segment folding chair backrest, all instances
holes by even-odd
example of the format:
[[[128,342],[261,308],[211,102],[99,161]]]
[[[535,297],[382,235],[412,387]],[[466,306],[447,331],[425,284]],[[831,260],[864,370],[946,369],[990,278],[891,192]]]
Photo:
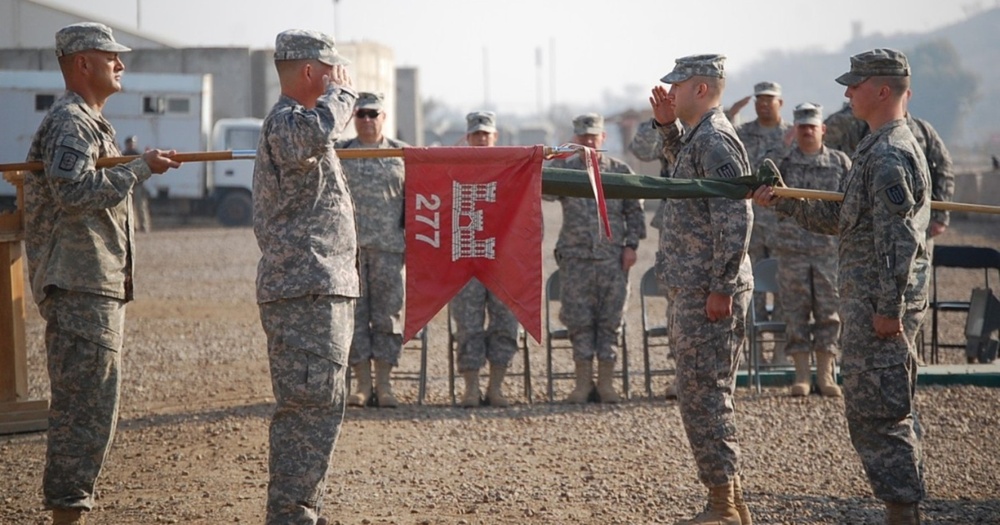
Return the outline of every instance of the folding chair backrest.
[[[778,288],[777,272],[778,268],[778,260],[774,258],[768,258],[756,262],[753,266],[754,288],[754,292],[761,292],[778,293]]]
[[[666,296],[665,292],[661,289],[655,274],[655,269],[651,267],[642,276],[640,284],[640,294],[646,297],[664,297]]]
[[[993,269],[1000,273],[1000,250],[986,247],[962,246],[949,246],[935,245],[932,262],[935,270],[939,267],[945,267],[971,269],[984,269],[986,286],[990,288],[990,275],[989,270]]]

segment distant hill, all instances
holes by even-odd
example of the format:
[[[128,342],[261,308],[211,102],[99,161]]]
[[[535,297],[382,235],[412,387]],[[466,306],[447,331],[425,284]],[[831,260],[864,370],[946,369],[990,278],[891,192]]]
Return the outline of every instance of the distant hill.
[[[997,65],[1000,51],[1000,8],[993,8],[973,15],[964,20],[931,32],[888,35],[873,34],[854,39],[839,51],[831,53],[806,49],[795,52],[774,52],[747,66],[738,68],[739,72],[728,78],[725,105],[729,105],[739,98],[751,93],[753,84],[762,80],[773,80],[782,84],[785,103],[782,113],[786,119],[790,119],[793,106],[804,101],[823,104],[827,114],[841,107],[845,100],[843,87],[835,83],[834,79],[849,68],[849,56],[862,51],[878,47],[892,47],[906,52],[921,44],[941,39],[949,40],[959,54],[962,67],[978,75],[978,97],[966,113],[960,127],[948,142],[951,147],[969,147],[992,144],[992,151],[1000,151],[1000,69]],[[920,85],[913,85],[914,97],[909,106],[913,114],[921,116],[921,108],[935,103],[927,98],[922,99]],[[752,104],[741,112],[741,118],[748,120],[755,119]]]

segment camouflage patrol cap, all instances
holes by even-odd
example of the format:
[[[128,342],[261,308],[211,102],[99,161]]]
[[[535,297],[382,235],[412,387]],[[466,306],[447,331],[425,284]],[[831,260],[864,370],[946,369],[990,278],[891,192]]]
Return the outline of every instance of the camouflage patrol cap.
[[[291,29],[280,33],[276,36],[274,61],[315,59],[326,65],[347,65],[351,63],[336,51],[333,38],[323,33],[311,30]]]
[[[588,113],[578,116],[573,120],[574,134],[579,136],[586,135],[598,135],[604,132],[604,117],[596,113]]]
[[[811,103],[806,102],[798,105],[793,109],[794,125],[823,125],[822,109],[822,105]]]
[[[372,92],[360,92],[357,100],[355,104],[355,110],[368,109],[373,109],[381,112],[384,108],[384,94]]]
[[[755,84],[754,89],[754,95],[757,96],[767,95],[774,96],[780,96],[782,92],[780,84],[775,82],[765,81]]]
[[[851,70],[835,79],[837,83],[847,86],[854,86],[873,76],[910,76],[910,70],[907,58],[901,51],[885,48],[879,48],[857,54],[850,58],[851,64]]]
[[[725,78],[724,65],[726,57],[719,54],[704,54],[688,56],[676,59],[674,69],[669,73],[661,78],[661,82],[669,84],[674,84],[682,82],[694,76],[701,76],[721,78]]]
[[[477,111],[469,113],[466,117],[467,123],[467,133],[473,133],[479,131],[484,131],[492,133],[497,131],[496,124],[496,117],[495,113],[487,111]]]
[[[83,22],[69,25],[62,28],[56,33],[55,43],[56,56],[60,57],[87,50],[97,50],[118,53],[131,51],[131,49],[118,43],[114,40],[111,28],[99,23]]]

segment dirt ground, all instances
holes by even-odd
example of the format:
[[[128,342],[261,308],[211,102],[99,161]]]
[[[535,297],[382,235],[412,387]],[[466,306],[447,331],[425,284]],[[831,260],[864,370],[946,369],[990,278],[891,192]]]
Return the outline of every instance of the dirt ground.
[[[397,409],[349,409],[333,459],[323,513],[340,524],[567,524],[670,523],[696,513],[704,499],[674,401],[663,399],[666,378],[655,378],[654,397],[648,397],[643,386],[638,276],[652,265],[655,238],[642,244],[627,315],[632,400],[616,406],[573,406],[546,402],[545,348],[531,341],[530,354],[534,404],[525,403],[520,377],[510,376],[505,388],[516,403],[508,409],[462,409],[449,406],[446,317],[440,313],[429,326],[429,384],[424,406],[416,405],[417,383],[397,381],[395,387],[405,404]],[[164,228],[138,237],[137,298],[128,311],[121,420],[116,440],[98,486],[98,502],[89,524],[178,523],[262,523],[267,475],[267,424],[273,405],[263,336],[254,299],[254,280],[258,251],[251,230],[195,226]],[[880,524],[881,508],[873,498],[849,439],[839,399],[787,397],[783,388],[773,387],[759,395],[740,387],[737,398],[739,429],[745,457],[745,486],[756,523]],[[1000,388],[921,386],[919,397],[925,431],[928,496],[924,523],[1000,524],[1000,460],[996,452]],[[44,432],[0,437],[0,524],[37,524],[49,522],[41,507],[41,475],[45,451]],[[47,398],[42,326],[34,305],[29,302],[27,326],[31,398]],[[999,223],[956,223],[938,242],[1000,247]],[[554,268],[551,253],[559,222],[558,205],[546,202],[545,274]],[[941,287],[963,298],[982,275],[958,272],[939,278]],[[947,317],[944,337],[961,340],[962,317]],[[409,344],[400,369],[416,371],[419,353]],[[555,356],[558,370],[572,370],[568,351]],[[556,400],[568,393],[571,381],[558,381]],[[964,362],[960,351],[947,351],[945,361]],[[664,351],[659,349],[653,365],[664,362]],[[518,355],[512,373],[522,370]]]

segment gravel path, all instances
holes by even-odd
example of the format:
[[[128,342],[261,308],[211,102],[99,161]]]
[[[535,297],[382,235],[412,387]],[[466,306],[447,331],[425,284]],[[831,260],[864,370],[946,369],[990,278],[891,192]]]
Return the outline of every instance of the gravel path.
[[[341,524],[619,524],[670,523],[695,513],[704,500],[674,402],[663,400],[664,379],[657,377],[654,399],[646,398],[641,379],[641,337],[637,294],[632,294],[628,316],[633,400],[617,406],[572,406],[545,402],[544,350],[531,342],[535,404],[525,404],[519,379],[508,378],[507,389],[517,404],[507,409],[465,410],[448,406],[445,317],[438,315],[430,326],[430,381],[425,406],[416,406],[416,383],[396,383],[405,405],[396,410],[350,409],[333,460],[325,512]],[[99,483],[98,507],[87,523],[104,524],[161,523],[262,523],[267,470],[267,423],[272,405],[264,341],[252,296],[257,250],[250,229],[191,228],[156,231],[139,237],[138,298],[129,308],[122,418],[115,446]],[[767,388],[760,396],[740,388],[737,401],[739,430],[745,456],[745,486],[756,524],[842,524],[881,523],[881,506],[874,500],[847,435],[842,400],[813,397],[791,399],[779,388]],[[924,504],[925,523],[1000,524],[1000,457],[997,453],[1000,389],[928,386],[918,391],[926,434],[928,499]],[[44,433],[0,437],[0,525],[48,523],[41,507],[40,477],[44,458]],[[47,397],[41,322],[33,305],[27,308],[31,397]],[[960,222],[939,243],[1000,246],[995,226]],[[558,209],[546,204],[546,271],[552,271],[551,250],[558,227]],[[942,286],[965,294],[979,276],[942,278]],[[651,241],[641,246],[639,269],[652,263]],[[416,369],[418,351],[407,351],[401,368]],[[571,381],[557,383],[557,399],[569,392]],[[556,365],[570,371],[569,356],[559,355]],[[959,339],[960,318],[946,326]],[[949,352],[947,360],[962,363],[962,355]]]

